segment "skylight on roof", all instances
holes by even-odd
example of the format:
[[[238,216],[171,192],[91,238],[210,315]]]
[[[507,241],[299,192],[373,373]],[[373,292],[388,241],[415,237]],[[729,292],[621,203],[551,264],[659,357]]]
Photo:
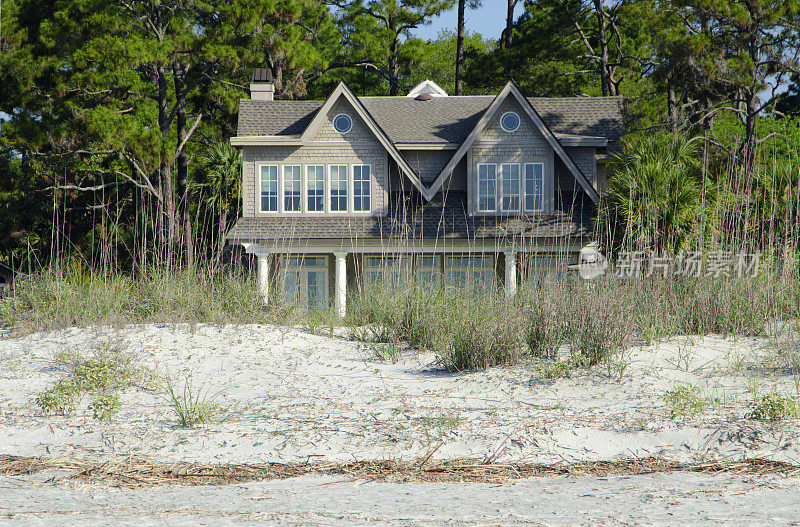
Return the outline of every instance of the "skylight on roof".
[[[407,95],[407,97],[416,97],[421,94],[427,94],[436,97],[447,97],[448,95],[444,89],[439,86],[432,80],[427,79],[414,87]]]

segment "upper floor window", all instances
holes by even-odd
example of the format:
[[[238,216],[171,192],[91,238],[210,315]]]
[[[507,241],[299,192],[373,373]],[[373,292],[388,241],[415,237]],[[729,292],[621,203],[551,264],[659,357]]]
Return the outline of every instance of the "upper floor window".
[[[490,164],[478,164],[478,210],[482,212],[494,212],[496,209],[496,186],[497,182],[496,169],[496,165]]]
[[[262,212],[278,212],[278,165],[264,165],[260,167],[260,200]]]
[[[301,210],[302,188],[301,165],[284,165],[283,170],[284,212],[298,212]]]
[[[525,211],[542,211],[544,198],[544,165],[541,163],[530,163],[525,165],[524,196],[524,207]]]
[[[354,211],[359,212],[369,212],[371,205],[371,188],[370,165],[353,165],[353,203]]]
[[[333,122],[333,126],[336,131],[342,134],[349,132],[352,128],[352,121],[351,117],[345,114],[339,114],[334,117]]]
[[[520,164],[504,164],[500,166],[502,171],[501,188],[501,211],[506,212],[519,211],[520,207]]]
[[[306,198],[307,202],[306,206],[308,212],[320,212],[324,211],[324,167],[321,165],[308,165],[306,171]]]
[[[506,112],[501,116],[500,123],[502,129],[506,132],[514,132],[519,128],[520,124],[520,118],[518,114],[514,112]]]
[[[284,164],[268,165],[257,165],[258,179],[257,183],[256,208],[261,213],[315,213],[329,212],[336,213],[361,212],[372,212],[372,182],[371,165],[353,164],[334,164],[326,166],[321,164],[296,165],[292,164]]]
[[[330,189],[330,212],[346,212],[348,208],[348,165],[332,165],[329,167]]]

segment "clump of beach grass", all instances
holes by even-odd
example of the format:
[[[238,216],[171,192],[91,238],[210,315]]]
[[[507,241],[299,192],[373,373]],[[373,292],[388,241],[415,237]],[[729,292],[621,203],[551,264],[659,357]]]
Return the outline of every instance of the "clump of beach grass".
[[[49,270],[29,276],[16,285],[15,294],[0,300],[0,323],[22,332],[34,332],[75,326],[100,325],[121,325],[135,323],[209,323],[218,324],[267,323],[287,323],[297,319],[299,312],[278,299],[266,305],[259,295],[255,277],[244,271],[205,274],[190,270],[167,271],[152,269],[131,275],[122,273],[108,274],[93,273],[78,264],[61,271]]]
[[[167,400],[180,426],[186,428],[208,424],[214,422],[221,421],[224,413],[223,408],[215,402],[220,392],[212,393],[206,388],[202,387],[197,388],[192,386],[190,379],[185,380],[182,388],[178,390],[171,378],[166,376],[166,394]]]

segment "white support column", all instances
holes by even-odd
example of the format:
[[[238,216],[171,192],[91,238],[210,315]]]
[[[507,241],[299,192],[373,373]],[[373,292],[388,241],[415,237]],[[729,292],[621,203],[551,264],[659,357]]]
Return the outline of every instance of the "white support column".
[[[335,285],[334,289],[335,293],[334,303],[336,315],[343,318],[346,313],[346,295],[347,289],[346,252],[334,252],[335,260]]]
[[[259,292],[262,297],[264,303],[267,303],[269,296],[269,267],[268,254],[258,254],[258,282]]]
[[[517,251],[513,249],[508,249],[504,251],[505,257],[505,285],[506,295],[508,298],[512,298],[516,295],[517,289]]]

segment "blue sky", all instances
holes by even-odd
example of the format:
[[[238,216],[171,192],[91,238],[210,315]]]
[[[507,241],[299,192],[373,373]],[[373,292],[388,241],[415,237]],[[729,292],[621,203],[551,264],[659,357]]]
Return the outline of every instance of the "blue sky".
[[[481,33],[486,38],[498,39],[505,25],[507,2],[503,0],[483,0],[483,4],[480,8],[473,10],[467,9],[465,16],[465,26],[468,31]],[[414,33],[418,37],[425,39],[435,38],[440,29],[449,29],[456,31],[457,12],[455,8],[435,19],[430,25],[418,28]],[[516,17],[522,9],[518,5]]]

